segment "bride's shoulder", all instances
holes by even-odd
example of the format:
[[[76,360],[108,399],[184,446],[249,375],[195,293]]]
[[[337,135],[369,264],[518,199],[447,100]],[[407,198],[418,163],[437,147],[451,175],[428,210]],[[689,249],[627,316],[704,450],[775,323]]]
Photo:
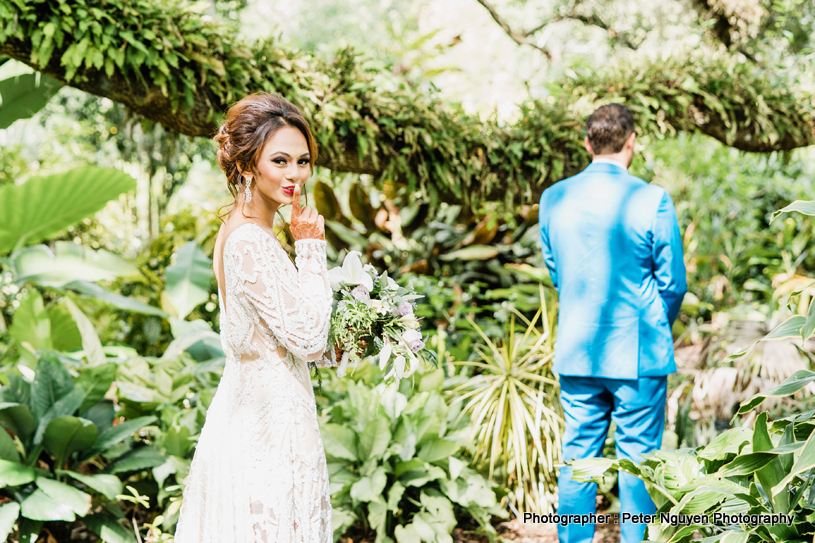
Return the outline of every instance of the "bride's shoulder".
[[[218,235],[216,243],[219,243],[226,251],[240,242],[249,243],[257,243],[263,239],[264,232],[262,228],[254,222],[248,221],[236,221],[232,223],[228,222],[222,225]]]

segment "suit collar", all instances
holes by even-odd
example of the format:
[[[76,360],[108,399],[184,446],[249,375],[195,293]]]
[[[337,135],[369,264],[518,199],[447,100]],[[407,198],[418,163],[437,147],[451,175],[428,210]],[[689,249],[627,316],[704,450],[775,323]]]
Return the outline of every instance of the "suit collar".
[[[613,163],[607,162],[593,162],[586,168],[585,172],[600,173],[625,174],[629,171],[620,164]]]

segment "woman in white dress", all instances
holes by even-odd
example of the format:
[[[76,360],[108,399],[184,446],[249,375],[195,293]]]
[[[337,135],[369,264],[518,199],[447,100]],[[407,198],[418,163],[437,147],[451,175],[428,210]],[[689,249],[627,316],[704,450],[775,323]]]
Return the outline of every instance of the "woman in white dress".
[[[333,541],[328,475],[308,366],[309,361],[321,366],[336,365],[334,353],[325,353],[333,295],[328,280],[323,217],[309,207],[300,207],[300,190],[310,175],[317,155],[316,142],[300,110],[277,94],[255,94],[242,99],[229,110],[226,121],[216,138],[220,145],[218,159],[236,201],[220,229],[215,247],[214,268],[219,288],[221,337],[226,359],[223,376],[209,409],[187,480],[175,539],[177,543],[327,543]],[[271,228],[279,206],[292,204],[291,231],[295,241],[296,262],[292,262]]]

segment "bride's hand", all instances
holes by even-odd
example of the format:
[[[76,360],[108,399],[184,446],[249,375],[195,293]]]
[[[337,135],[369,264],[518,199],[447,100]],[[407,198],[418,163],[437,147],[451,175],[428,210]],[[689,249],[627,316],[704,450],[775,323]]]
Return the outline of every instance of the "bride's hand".
[[[295,241],[303,239],[311,239],[324,240],[324,217],[318,214],[317,210],[307,206],[300,208],[300,186],[295,184],[293,196],[290,230]]]

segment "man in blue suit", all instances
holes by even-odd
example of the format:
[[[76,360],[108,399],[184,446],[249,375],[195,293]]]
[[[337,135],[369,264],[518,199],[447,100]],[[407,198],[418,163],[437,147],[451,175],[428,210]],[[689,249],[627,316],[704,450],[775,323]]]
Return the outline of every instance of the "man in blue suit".
[[[651,185],[627,172],[634,154],[634,119],[629,109],[616,103],[600,107],[588,119],[585,146],[594,159],[586,170],[545,190],[540,201],[540,227],[543,255],[559,297],[560,307],[554,365],[561,384],[561,400],[566,420],[563,442],[563,460],[600,457],[611,421],[615,421],[617,457],[640,461],[643,454],[661,447],[668,374],[676,372],[671,329],[687,289],[681,237],[672,200],[663,188]],[[587,514],[596,512],[596,484],[573,482],[571,466],[560,468],[558,514]],[[655,513],[655,507],[641,480],[621,472],[619,479],[620,512]],[[559,527],[560,543],[592,542],[595,526],[573,524]],[[621,543],[632,543],[642,541],[647,524],[626,522],[621,527]]]

